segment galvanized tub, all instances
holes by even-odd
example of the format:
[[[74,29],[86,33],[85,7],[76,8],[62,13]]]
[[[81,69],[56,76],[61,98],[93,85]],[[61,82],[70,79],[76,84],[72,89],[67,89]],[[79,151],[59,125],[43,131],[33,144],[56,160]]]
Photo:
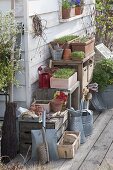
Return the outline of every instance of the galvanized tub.
[[[109,87],[108,85],[104,91],[99,93],[100,97],[101,96],[106,108],[109,109],[113,108],[113,85],[109,85]]]

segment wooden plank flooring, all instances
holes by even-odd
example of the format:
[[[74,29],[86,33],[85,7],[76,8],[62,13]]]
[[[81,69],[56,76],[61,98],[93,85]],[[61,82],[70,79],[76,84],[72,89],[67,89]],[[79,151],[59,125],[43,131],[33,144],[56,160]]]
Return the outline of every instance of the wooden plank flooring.
[[[43,166],[43,170],[45,169],[46,170],[108,170],[109,166],[113,170],[113,109],[109,110],[108,110],[103,113],[99,114],[94,114],[94,125],[93,134],[89,137],[88,137],[86,142],[80,146],[80,147],[76,153],[74,158],[72,159],[64,159],[56,161],[53,161],[47,165]],[[29,162],[30,165],[33,162]]]

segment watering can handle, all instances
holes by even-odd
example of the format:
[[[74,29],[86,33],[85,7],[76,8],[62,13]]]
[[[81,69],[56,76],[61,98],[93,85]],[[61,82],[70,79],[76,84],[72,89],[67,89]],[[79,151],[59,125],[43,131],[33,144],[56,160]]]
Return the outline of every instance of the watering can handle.
[[[46,127],[46,111],[44,110],[42,114],[42,125],[45,129]]]

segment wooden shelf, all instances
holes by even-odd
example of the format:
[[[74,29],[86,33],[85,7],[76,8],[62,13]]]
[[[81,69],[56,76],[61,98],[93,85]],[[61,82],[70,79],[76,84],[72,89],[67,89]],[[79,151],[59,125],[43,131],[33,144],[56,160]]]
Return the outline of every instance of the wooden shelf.
[[[92,57],[94,56],[95,52],[92,52],[92,53],[85,57],[84,59],[80,60],[62,60],[64,59],[60,60],[52,60],[52,64],[55,65],[53,64],[58,65],[65,65],[63,64],[68,65],[77,65],[81,63],[84,63]]]
[[[51,100],[53,97],[55,92],[58,91],[64,91],[68,92],[68,108],[74,107],[75,109],[79,109],[80,93],[80,83],[78,80],[70,89],[66,89],[54,88],[43,89],[39,88],[37,91],[37,94],[36,99],[39,100],[37,99],[46,100]]]
[[[87,56],[82,60],[52,60],[52,65],[53,67],[56,66],[54,67],[59,66],[71,66],[76,67],[74,68],[78,70],[77,71],[78,81],[80,81],[80,95],[82,99],[82,94],[83,88],[84,88],[91,82],[92,72],[93,74],[94,60],[94,56],[95,52],[93,52]],[[92,63],[89,62],[89,61],[92,57]]]

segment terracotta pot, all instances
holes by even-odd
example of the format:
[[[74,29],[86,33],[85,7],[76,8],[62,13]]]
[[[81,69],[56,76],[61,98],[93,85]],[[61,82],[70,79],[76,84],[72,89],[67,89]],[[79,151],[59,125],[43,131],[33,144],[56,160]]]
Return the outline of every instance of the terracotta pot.
[[[71,8],[67,9],[62,8],[62,19],[69,19],[70,18],[70,14]]]
[[[70,60],[71,58],[71,49],[64,49],[63,58],[65,60]]]
[[[81,13],[81,6],[76,6],[75,9],[75,15],[80,15]]]
[[[70,44],[67,42],[66,42],[62,44],[60,42],[59,46],[63,49],[65,49],[70,48]]]
[[[53,112],[57,112],[62,110],[63,102],[62,100],[57,99],[53,99],[50,104],[51,104],[51,109]]]

